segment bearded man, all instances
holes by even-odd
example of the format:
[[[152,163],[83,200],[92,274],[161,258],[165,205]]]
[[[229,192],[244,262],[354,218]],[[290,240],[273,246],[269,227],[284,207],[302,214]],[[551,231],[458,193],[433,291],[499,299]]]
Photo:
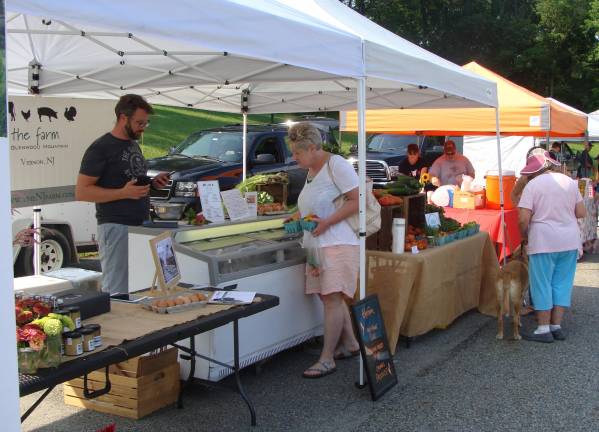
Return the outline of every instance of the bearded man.
[[[75,190],[76,200],[96,203],[96,216],[98,224],[98,242],[103,275],[102,290],[111,293],[128,293],[128,226],[138,226],[149,218],[149,187],[158,188],[165,187],[169,179],[168,173],[161,173],[152,179],[147,178],[147,165],[137,141],[149,124],[149,116],[153,113],[153,109],[143,97],[133,94],[128,94],[121,97],[115,107],[116,123],[112,131],[100,137],[91,144],[83,156]]]

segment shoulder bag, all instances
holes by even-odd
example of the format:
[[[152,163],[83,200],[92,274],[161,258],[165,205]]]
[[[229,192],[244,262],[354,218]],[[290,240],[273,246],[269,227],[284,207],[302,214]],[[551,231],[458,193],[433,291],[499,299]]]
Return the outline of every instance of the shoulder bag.
[[[381,207],[376,198],[372,193],[373,183],[371,179],[367,177],[366,188],[366,235],[367,237],[379,231],[381,226]],[[330,165],[330,156],[327,162],[327,167],[329,175],[333,183],[339,192],[339,196],[333,200],[335,206],[338,210],[346,200],[345,196],[337,185]],[[356,235],[359,236],[359,212],[346,218],[345,220],[350,226]]]

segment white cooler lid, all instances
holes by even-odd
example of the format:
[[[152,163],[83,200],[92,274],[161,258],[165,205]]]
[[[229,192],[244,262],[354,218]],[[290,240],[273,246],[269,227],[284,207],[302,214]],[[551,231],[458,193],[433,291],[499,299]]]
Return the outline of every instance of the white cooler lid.
[[[14,278],[14,291],[18,291],[31,292],[38,295],[53,294],[71,289],[73,289],[73,284],[69,281],[41,275],[34,275],[22,277]]]
[[[511,170],[502,170],[502,175],[505,176],[515,176],[515,171]],[[488,172],[487,170],[486,176],[499,176],[499,170],[489,170]]]

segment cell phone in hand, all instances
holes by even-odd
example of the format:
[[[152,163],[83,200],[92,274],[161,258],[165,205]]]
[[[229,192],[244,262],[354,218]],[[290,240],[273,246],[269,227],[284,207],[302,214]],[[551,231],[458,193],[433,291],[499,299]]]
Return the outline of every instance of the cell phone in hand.
[[[152,178],[146,175],[140,175],[136,177],[136,185],[139,186],[143,186],[150,185],[152,181]]]

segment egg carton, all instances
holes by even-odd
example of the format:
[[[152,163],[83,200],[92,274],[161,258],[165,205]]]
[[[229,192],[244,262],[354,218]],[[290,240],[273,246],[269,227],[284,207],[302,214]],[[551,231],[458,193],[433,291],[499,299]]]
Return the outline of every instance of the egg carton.
[[[202,290],[194,290],[192,291],[181,291],[171,295],[156,297],[149,297],[141,301],[142,308],[161,314],[182,312],[187,310],[205,307],[212,294],[211,292]],[[192,302],[173,306],[163,307],[154,306],[154,302],[159,301],[164,301],[175,300],[179,297],[187,297],[199,293],[203,294],[206,298],[206,300]]]

